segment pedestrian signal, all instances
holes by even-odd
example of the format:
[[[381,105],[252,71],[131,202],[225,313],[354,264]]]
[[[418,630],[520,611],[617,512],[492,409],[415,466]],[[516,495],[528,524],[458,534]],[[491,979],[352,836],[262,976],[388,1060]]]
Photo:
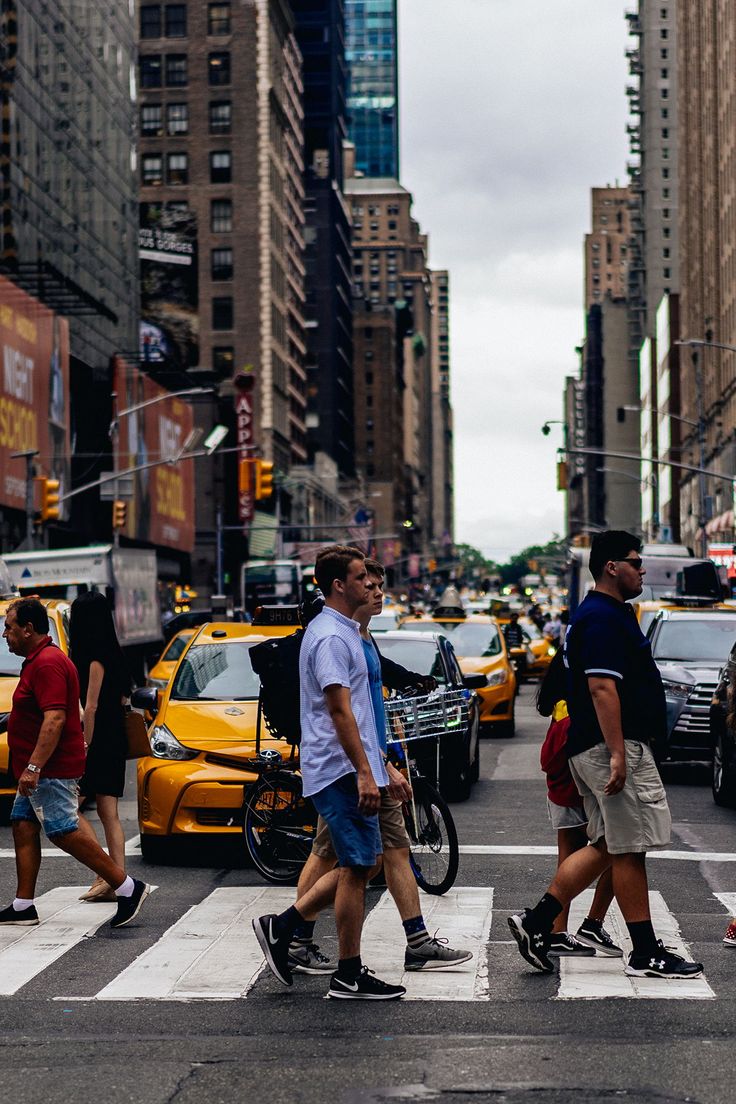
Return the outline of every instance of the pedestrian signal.
[[[59,520],[60,514],[60,480],[45,477],[41,477],[40,482],[41,486],[40,517],[42,522]]]
[[[115,500],[113,503],[113,512],[112,523],[113,529],[124,529],[127,523],[127,501]]]
[[[255,492],[254,496],[256,500],[260,500],[268,498],[273,494],[273,470],[274,466],[273,462],[264,460],[255,460]]]

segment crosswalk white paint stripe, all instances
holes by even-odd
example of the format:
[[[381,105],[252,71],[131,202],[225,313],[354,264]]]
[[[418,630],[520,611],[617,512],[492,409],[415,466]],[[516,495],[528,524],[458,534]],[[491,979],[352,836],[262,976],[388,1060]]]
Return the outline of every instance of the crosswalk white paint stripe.
[[[262,887],[219,888],[193,907],[154,944],[99,992],[95,999],[108,1001],[163,1000],[230,1000],[244,997],[255,982],[265,963],[251,926],[252,918],[271,912],[281,912],[295,901],[294,888]]]
[[[36,904],[42,923],[34,927],[0,927],[0,995],[10,995],[16,992],[87,936],[91,935],[115,914],[116,903],[85,903],[78,900],[80,894],[85,892],[88,886],[66,887],[55,888],[37,898]]]
[[[699,1000],[715,999],[715,995],[704,976],[695,979],[665,981],[655,978],[633,978],[625,975],[624,969],[631,947],[628,931],[618,906],[614,902],[606,918],[605,925],[615,942],[624,949],[624,958],[611,958],[597,955],[593,958],[560,958],[560,983],[556,999],[598,999],[615,997],[624,998]],[[684,942],[677,922],[659,892],[650,892],[650,906],[653,925],[658,938],[662,939],[665,945],[687,959],[693,960]],[[588,890],[573,901],[570,911],[569,930],[575,932],[586,915],[592,900],[593,890]]]
[[[724,906],[730,917],[736,916],[736,892],[717,892],[713,894]]]
[[[361,942],[361,955],[364,963],[384,981],[406,985],[406,1000],[423,1000],[481,1001],[489,999],[487,949],[492,918],[493,888],[455,888],[441,897],[421,893],[421,908],[429,933],[447,939],[451,947],[472,950],[474,959],[457,967],[417,972],[405,972],[403,967],[406,939],[398,911],[387,891],[366,919]]]

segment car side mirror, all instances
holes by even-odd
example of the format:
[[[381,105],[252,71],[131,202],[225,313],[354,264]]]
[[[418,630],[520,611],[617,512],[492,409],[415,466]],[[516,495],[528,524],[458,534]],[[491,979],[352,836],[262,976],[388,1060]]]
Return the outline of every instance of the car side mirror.
[[[154,687],[139,687],[134,689],[131,695],[131,703],[134,708],[139,709],[151,714],[155,714],[158,710],[159,694],[159,690]]]
[[[470,690],[478,690],[484,688],[487,684],[486,676],[481,673],[471,673],[463,676],[463,685]]]

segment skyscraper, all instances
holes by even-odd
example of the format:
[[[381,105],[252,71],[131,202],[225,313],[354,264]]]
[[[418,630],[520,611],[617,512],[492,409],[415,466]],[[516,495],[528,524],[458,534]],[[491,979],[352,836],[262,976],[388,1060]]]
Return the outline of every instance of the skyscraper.
[[[397,0],[347,0],[345,9],[347,37],[346,59],[348,64],[348,109],[350,137],[356,148],[356,170],[366,176],[399,178],[398,57]]]

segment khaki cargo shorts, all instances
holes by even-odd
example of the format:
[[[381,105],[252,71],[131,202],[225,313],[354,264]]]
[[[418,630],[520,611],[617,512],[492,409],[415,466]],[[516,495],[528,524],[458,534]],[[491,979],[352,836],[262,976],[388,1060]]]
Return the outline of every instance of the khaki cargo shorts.
[[[391,849],[410,848],[410,841],[405,828],[401,802],[389,797],[386,788],[381,788],[381,801],[378,814],[380,833],[384,851]],[[318,821],[316,834],[312,847],[313,852],[321,858],[338,861],[326,822],[320,815]]]
[[[665,791],[651,751],[648,746],[637,741],[625,740],[627,775],[623,791],[610,797],[603,792],[610,775],[610,753],[604,742],[571,758],[569,764],[577,787],[582,796],[588,820],[587,834],[592,844],[604,838],[609,854],[641,853],[668,846],[671,836],[671,818]]]

